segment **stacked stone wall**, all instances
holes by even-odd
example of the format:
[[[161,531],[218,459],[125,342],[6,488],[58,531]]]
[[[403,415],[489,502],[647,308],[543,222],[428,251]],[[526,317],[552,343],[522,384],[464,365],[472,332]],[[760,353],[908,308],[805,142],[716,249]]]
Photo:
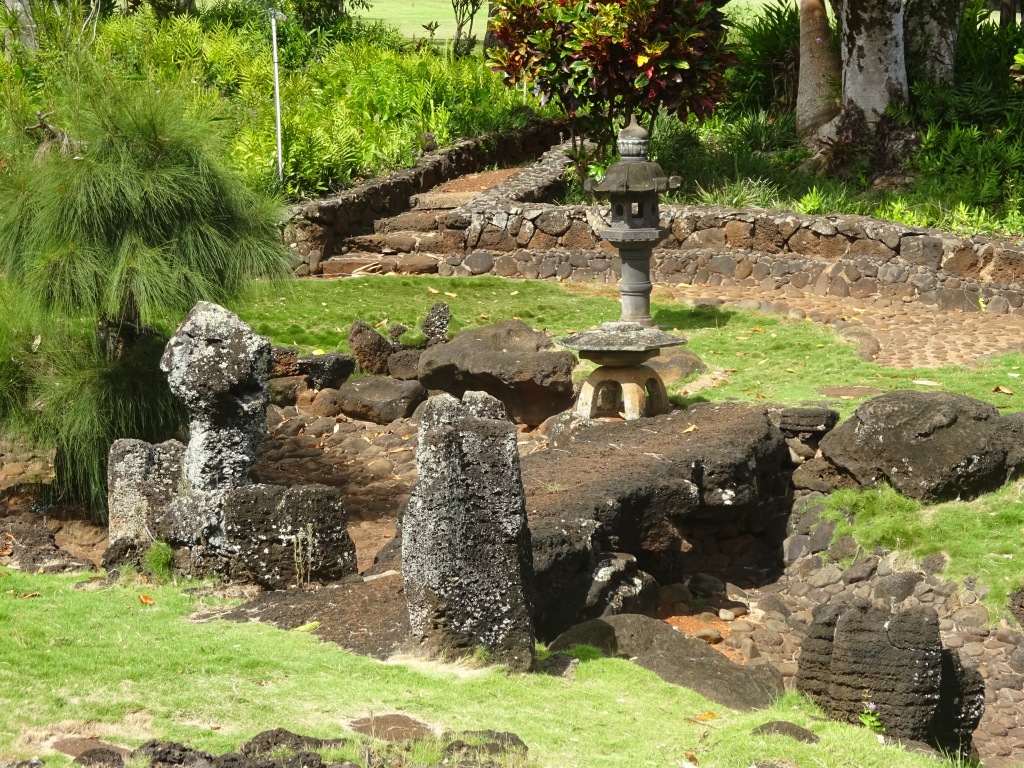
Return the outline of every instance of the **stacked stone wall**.
[[[671,283],[754,286],[776,290],[863,299],[878,297],[936,305],[942,309],[1024,314],[1024,244],[978,236],[965,238],[936,230],[913,227],[859,216],[803,214],[752,209],[663,206],[661,223],[669,233],[654,254],[651,273],[655,280]],[[608,207],[532,205],[491,195],[484,205],[476,200],[443,219],[445,255],[437,270],[442,275],[492,274],[513,277],[616,283],[621,265],[614,249],[595,235],[608,224]]]
[[[519,129],[497,132],[461,142],[451,148],[423,155],[415,166],[338,193],[294,206],[282,234],[284,244],[295,252],[296,276],[317,274],[320,262],[335,254],[336,246],[347,237],[373,231],[374,220],[408,211],[411,196],[426,191],[443,182],[497,165],[512,166],[540,155],[561,140],[566,131],[562,123],[552,120],[539,120]]]

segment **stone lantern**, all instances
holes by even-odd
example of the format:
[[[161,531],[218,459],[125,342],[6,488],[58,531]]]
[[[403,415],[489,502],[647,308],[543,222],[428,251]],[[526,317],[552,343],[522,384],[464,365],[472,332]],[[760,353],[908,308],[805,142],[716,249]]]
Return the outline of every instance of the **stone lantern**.
[[[653,325],[650,313],[650,263],[653,247],[668,235],[667,231],[659,225],[659,192],[680,187],[680,177],[666,178],[660,166],[648,159],[649,133],[637,124],[635,115],[628,126],[619,133],[617,143],[621,159],[609,167],[604,178],[599,181],[588,179],[584,187],[599,198],[609,198],[611,207],[611,226],[598,235],[618,248],[622,264],[620,288],[622,311],[620,321],[649,326]]]

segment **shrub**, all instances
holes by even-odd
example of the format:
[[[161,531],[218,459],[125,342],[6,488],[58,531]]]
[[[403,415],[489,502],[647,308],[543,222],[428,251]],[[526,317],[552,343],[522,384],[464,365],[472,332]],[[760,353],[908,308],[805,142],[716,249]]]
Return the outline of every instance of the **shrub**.
[[[605,145],[610,143],[614,125],[634,114],[652,117],[662,110],[680,117],[710,115],[724,92],[724,70],[733,61],[725,46],[725,31],[721,0],[698,2],[691,0],[613,0],[596,4],[584,0],[502,0],[494,5],[492,64],[510,86],[531,82],[543,102],[557,101],[578,131]]]
[[[744,110],[794,110],[796,101],[799,61],[799,5],[789,0],[775,0],[752,16],[733,20],[735,49],[737,60],[736,65],[728,73],[729,93],[729,106]]]
[[[24,313],[6,334],[7,378],[13,381],[17,395],[8,399],[3,417],[5,427],[57,448],[57,493],[102,509],[105,501],[105,465],[110,443],[121,436],[160,441],[178,432],[182,419],[157,365],[168,332],[198,299],[223,302],[240,293],[249,279],[287,273],[288,255],[276,238],[277,205],[250,190],[219,159],[215,122],[192,114],[187,99],[174,89],[154,89],[145,82],[103,81],[89,59],[71,61],[63,79],[50,80],[38,100],[53,106],[28,137],[8,136],[7,159],[0,173],[0,265],[6,280],[5,290],[36,310]],[[29,117],[17,114],[13,120],[29,124]]]

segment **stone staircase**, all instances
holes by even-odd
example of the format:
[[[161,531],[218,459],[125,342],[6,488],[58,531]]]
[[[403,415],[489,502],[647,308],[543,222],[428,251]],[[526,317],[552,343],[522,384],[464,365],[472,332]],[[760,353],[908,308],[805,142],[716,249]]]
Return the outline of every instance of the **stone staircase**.
[[[349,237],[341,245],[339,254],[321,263],[322,275],[327,278],[393,273],[414,275],[436,273],[444,252],[444,234],[440,219],[448,213],[478,196],[486,187],[465,191],[445,191],[441,188],[411,196],[409,211],[374,221],[374,233]]]

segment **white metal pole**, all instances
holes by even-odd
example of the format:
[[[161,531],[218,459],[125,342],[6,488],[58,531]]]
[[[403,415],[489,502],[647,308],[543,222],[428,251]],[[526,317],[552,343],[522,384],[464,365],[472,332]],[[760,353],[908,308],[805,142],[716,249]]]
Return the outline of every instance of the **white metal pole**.
[[[283,162],[280,93],[278,66],[278,54],[276,24],[278,12],[274,9],[269,9],[272,32],[272,53],[273,67],[276,134],[277,165],[279,181],[283,182]]]

